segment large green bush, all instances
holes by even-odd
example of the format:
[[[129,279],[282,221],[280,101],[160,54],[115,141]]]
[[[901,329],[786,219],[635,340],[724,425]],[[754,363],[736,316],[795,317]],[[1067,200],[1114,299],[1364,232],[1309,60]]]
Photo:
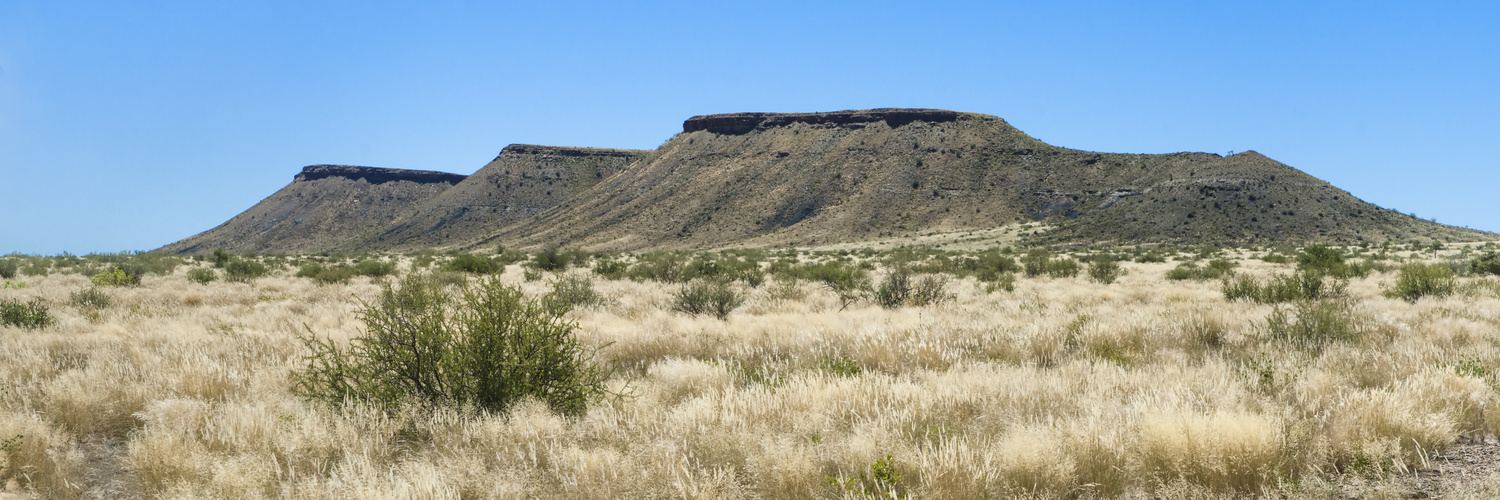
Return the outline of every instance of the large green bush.
[[[1452,269],[1445,264],[1433,264],[1412,263],[1404,265],[1399,269],[1397,279],[1392,288],[1386,292],[1386,296],[1414,302],[1424,296],[1436,296],[1440,297],[1450,295],[1456,290],[1456,281]]]
[[[355,269],[344,265],[327,266],[316,262],[311,262],[301,266],[294,276],[304,278],[309,278],[320,284],[347,284],[355,274]]]
[[[11,279],[15,278],[18,270],[18,265],[15,260],[9,259],[0,259],[0,278],[7,279]]]
[[[1185,262],[1168,271],[1166,278],[1173,281],[1184,280],[1214,280],[1226,278],[1234,274],[1237,263],[1224,259],[1212,259],[1205,266],[1200,266],[1195,262]]]
[[[573,274],[561,276],[553,281],[551,290],[541,299],[550,309],[558,314],[562,314],[576,307],[593,307],[602,306],[608,304],[608,299],[594,289],[592,281],[586,276]]]
[[[732,310],[738,307],[743,303],[744,299],[730,287],[728,281],[718,280],[696,280],[682,286],[674,297],[672,309],[694,315],[703,314],[710,314],[721,320],[725,319]]]
[[[218,279],[217,273],[211,268],[194,268],[188,271],[187,276],[189,280],[205,285]]]
[[[1112,284],[1124,272],[1118,262],[1109,256],[1105,255],[1099,255],[1090,260],[1087,272],[1090,279],[1095,282],[1102,284]]]
[[[50,325],[55,321],[50,314],[50,308],[38,298],[24,303],[16,300],[8,299],[0,299],[0,324],[17,326],[27,329],[39,329]]]
[[[1271,338],[1309,349],[1318,350],[1332,343],[1339,342],[1351,343],[1358,342],[1368,327],[1368,321],[1356,314],[1347,302],[1339,300],[1307,300],[1298,302],[1289,309],[1275,308],[1268,316],[1264,324],[1265,331]]]
[[[1271,304],[1305,300],[1319,300],[1341,298],[1346,295],[1348,281],[1342,279],[1330,277],[1317,270],[1304,270],[1285,275],[1274,275],[1263,282],[1251,276],[1241,275],[1225,279],[1222,283],[1222,290],[1227,299],[1232,301],[1246,300],[1267,304]]]
[[[306,367],[293,373],[294,389],[305,397],[338,406],[350,401],[366,401],[388,409],[410,402],[504,412],[526,397],[537,398],[564,415],[582,416],[588,404],[607,394],[607,373],[592,363],[592,351],[574,339],[574,326],[546,305],[525,298],[519,288],[505,285],[495,276],[455,290],[423,275],[410,274],[395,285],[386,284],[378,302],[364,305],[359,315],[367,331],[346,347],[313,336],[303,339],[309,351]]]
[[[472,274],[491,274],[503,270],[503,266],[498,266],[489,259],[476,255],[465,253],[456,256],[442,266],[442,270],[449,271],[465,272]]]
[[[1489,252],[1484,255],[1474,258],[1470,265],[1470,273],[1477,275],[1489,274],[1496,275],[1500,275],[1500,253],[1493,252]]]
[[[256,261],[237,258],[232,258],[223,266],[225,273],[225,280],[230,281],[246,283],[252,280],[265,276],[269,271],[266,266]]]

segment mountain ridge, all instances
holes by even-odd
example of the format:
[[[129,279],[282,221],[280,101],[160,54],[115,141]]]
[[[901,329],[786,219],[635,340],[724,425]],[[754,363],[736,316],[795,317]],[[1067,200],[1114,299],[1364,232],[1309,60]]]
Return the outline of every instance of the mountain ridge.
[[[393,198],[388,223],[338,238],[303,236],[320,242],[282,246],[328,250],[406,250],[425,247],[470,248],[499,244],[523,249],[557,245],[603,250],[689,249],[734,246],[802,246],[863,241],[943,231],[985,230],[1043,220],[1056,227],[1029,242],[1048,245],[1133,244],[1212,244],[1487,239],[1494,234],[1425,221],[1369,204],[1319,179],[1251,150],[1230,156],[1190,152],[1162,154],[1100,153],[1053,146],[1029,136],[997,116],[935,109],[883,108],[815,113],[734,113],[692,116],[683,122],[683,130],[652,151],[511,144],[480,171],[425,197]]]

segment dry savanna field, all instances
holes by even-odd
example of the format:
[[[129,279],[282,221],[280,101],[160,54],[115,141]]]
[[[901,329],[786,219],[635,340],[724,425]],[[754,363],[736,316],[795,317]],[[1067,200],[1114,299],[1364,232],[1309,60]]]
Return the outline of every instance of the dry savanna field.
[[[1444,468],[1458,451],[1483,457],[1500,425],[1495,370],[1500,367],[1500,279],[1483,271],[1488,247],[1451,245],[1441,249],[1406,247],[1330,250],[1344,262],[1328,264],[1329,249],[1137,250],[1045,256],[1020,252],[732,252],[696,255],[443,255],[177,258],[156,256],[10,257],[13,276],[0,291],[7,313],[0,339],[0,498],[1043,498],[1400,497],[1417,493],[1469,499],[1500,496],[1497,464]],[[416,275],[439,290],[515,285],[529,299],[570,306],[526,311],[558,311],[607,388],[571,414],[534,396],[496,410],[415,398],[400,404],[310,399],[297,389],[315,338],[339,348],[362,336],[384,289],[418,282]],[[721,296],[729,314],[684,312],[684,290],[703,285],[710,306]],[[495,278],[464,272],[464,262],[502,268]],[[1118,276],[1109,276],[1103,255],[1118,260]]]

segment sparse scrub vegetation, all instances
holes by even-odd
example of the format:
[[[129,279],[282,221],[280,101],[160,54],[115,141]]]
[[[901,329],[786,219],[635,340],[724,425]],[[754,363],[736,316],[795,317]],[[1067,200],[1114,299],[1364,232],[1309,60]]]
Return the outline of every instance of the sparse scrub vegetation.
[[[1451,243],[1434,257],[1425,241],[1419,253],[1372,259],[1373,250],[1338,249],[1345,262],[1398,262],[1411,269],[1412,290],[1454,288],[1403,302],[1401,269],[1340,276],[1326,265],[1299,265],[1303,249],[1278,249],[1286,264],[1258,261],[1265,249],[1158,249],[1178,262],[1132,262],[1120,251],[1092,248],[1075,253],[1093,282],[1095,259],[1108,256],[1122,273],[1109,287],[1070,279],[1016,279],[1026,266],[1001,250],[806,251],[790,250],[601,255],[528,283],[516,272],[436,271],[442,254],[226,257],[279,269],[248,286],[192,278],[203,266],[147,278],[139,287],[89,288],[92,276],[138,256],[5,257],[50,271],[0,291],[0,436],[25,436],[0,443],[0,479],[35,497],[249,497],[367,498],[388,496],[585,498],[742,497],[767,498],[1339,498],[1404,493],[1414,472],[1434,479],[1435,454],[1469,450],[1500,426],[1494,329],[1500,286],[1473,264],[1485,256]],[[374,260],[413,270],[424,255],[433,263],[394,279],[321,283],[296,276],[311,265],[352,269]],[[1211,281],[1165,280],[1166,271],[1187,261],[1204,270],[1220,259],[1234,272]],[[879,293],[904,268],[906,298],[884,308]],[[47,321],[12,322],[10,310],[40,305]],[[928,279],[943,307],[915,307]],[[1472,493],[1436,496],[1492,496],[1475,480]],[[82,296],[94,291],[107,295],[108,306]],[[1457,276],[1453,261],[1482,277]]]

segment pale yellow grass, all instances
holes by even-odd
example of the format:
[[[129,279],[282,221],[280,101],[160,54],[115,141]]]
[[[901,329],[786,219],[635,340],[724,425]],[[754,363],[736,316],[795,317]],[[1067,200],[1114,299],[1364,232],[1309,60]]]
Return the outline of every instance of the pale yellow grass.
[[[147,277],[143,287],[110,289],[116,304],[99,312],[68,305],[68,294],[88,285],[80,275],[26,279],[33,288],[0,290],[0,298],[43,298],[60,322],[40,332],[0,327],[0,436],[24,435],[21,446],[1,458],[0,482],[40,497],[281,498],[836,498],[857,494],[831,485],[828,478],[854,479],[888,454],[902,476],[896,490],[913,498],[1185,496],[1327,496],[1346,478],[1381,479],[1422,467],[1429,456],[1461,439],[1484,440],[1500,422],[1494,378],[1460,372],[1450,365],[1467,359],[1500,368],[1500,299],[1486,295],[1404,302],[1379,296],[1386,274],[1353,282],[1354,310],[1374,325],[1360,342],[1312,351],[1269,340],[1259,329],[1271,306],[1225,302],[1216,283],[1168,282],[1161,277],[1172,264],[1127,264],[1128,274],[1109,287],[1078,279],[1020,279],[1014,292],[987,294],[971,280],[953,282],[954,301],[940,306],[889,310],[862,304],[843,309],[831,293],[805,283],[803,300],[774,300],[763,286],[725,321],[670,312],[671,284],[595,281],[612,304],[573,312],[581,341],[599,347],[598,360],[620,367],[611,384],[628,396],[596,405],[577,421],[558,417],[539,403],[525,403],[508,416],[475,416],[461,411],[384,413],[361,408],[337,412],[305,402],[289,392],[287,377],[305,353],[298,337],[311,332],[344,342],[360,333],[359,300],[373,298],[380,286],[360,278],[348,286],[319,286],[301,278],[273,277],[246,284],[192,284],[183,276]],[[524,283],[514,267],[505,276],[534,296],[546,292],[546,282]],[[844,357],[859,363],[857,376],[829,370],[829,360]],[[1244,272],[1264,273],[1283,268],[1247,261]]]

